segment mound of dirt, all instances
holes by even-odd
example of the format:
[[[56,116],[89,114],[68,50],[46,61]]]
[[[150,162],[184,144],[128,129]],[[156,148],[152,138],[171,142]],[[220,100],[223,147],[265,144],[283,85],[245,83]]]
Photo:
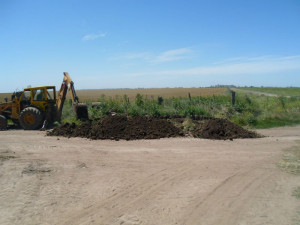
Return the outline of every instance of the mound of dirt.
[[[86,121],[77,126],[74,122],[71,124],[67,123],[55,128],[46,134],[50,136],[81,137],[92,139],[109,139],[116,140],[123,139],[127,140],[146,139],[155,139],[188,135],[198,138],[214,139],[223,140],[241,138],[256,138],[260,136],[254,132],[248,131],[241,127],[225,119],[221,119],[201,117],[197,118],[191,118],[194,128],[188,131],[184,130],[184,124],[185,118],[157,118],[145,116],[130,117],[118,115],[105,117],[103,120]]]
[[[88,121],[84,122],[79,125],[73,124],[75,123],[69,124],[67,123],[53,129],[52,131],[48,132],[48,135],[53,136],[78,137],[83,137],[93,139],[109,139],[116,140],[123,139],[127,140],[144,139],[156,139],[170,137],[176,137],[184,135],[181,129],[174,126],[170,121],[163,119],[143,116],[131,117],[117,115],[115,116],[110,116],[98,121]]]
[[[250,131],[247,130],[227,120],[223,119],[214,118],[214,119],[205,120],[201,122],[196,121],[195,125],[196,124],[195,128],[191,134],[195,137],[201,138],[212,139],[224,140],[231,139],[229,140],[240,138],[256,138],[260,137],[257,133]]]

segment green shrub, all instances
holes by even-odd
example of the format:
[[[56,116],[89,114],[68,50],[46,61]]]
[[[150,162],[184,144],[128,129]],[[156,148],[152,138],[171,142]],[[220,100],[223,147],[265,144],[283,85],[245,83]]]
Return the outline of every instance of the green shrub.
[[[133,116],[137,116],[142,115],[142,111],[141,110],[138,106],[134,105],[132,106],[128,109],[128,115]]]
[[[159,105],[162,105],[163,101],[163,97],[162,96],[158,96],[158,100],[157,100]]]
[[[142,95],[138,93],[135,98],[135,104],[138,106],[142,106],[144,103],[143,96]]]

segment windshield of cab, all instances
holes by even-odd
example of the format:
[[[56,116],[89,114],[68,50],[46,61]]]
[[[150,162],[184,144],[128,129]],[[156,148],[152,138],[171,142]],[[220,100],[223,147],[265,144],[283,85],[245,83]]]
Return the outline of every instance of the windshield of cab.
[[[54,88],[47,88],[47,99],[50,100],[55,100],[55,93]]]

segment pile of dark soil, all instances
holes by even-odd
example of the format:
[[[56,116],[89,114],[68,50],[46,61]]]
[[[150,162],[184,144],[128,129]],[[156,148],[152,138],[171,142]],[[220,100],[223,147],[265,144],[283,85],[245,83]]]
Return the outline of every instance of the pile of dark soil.
[[[123,139],[127,140],[144,139],[156,139],[170,137],[174,137],[183,136],[184,134],[181,129],[177,128],[169,121],[165,119],[149,117],[143,116],[145,117],[136,116],[138,117],[130,117],[117,115],[115,116],[110,116],[98,121],[88,121],[84,122],[79,125],[73,124],[75,123],[69,124],[67,123],[53,129],[52,131],[48,132],[48,135],[53,136],[78,137],[83,137],[93,139],[109,139],[116,140]]]
[[[224,140],[231,139],[229,140],[240,138],[256,138],[260,137],[257,133],[250,131],[247,130],[227,120],[223,119],[213,118],[214,119],[205,120],[201,122],[198,121],[194,123],[196,125],[193,131],[192,130],[192,135],[195,137],[201,138],[212,139]]]
[[[108,116],[101,120],[95,120],[93,121],[89,120],[77,125],[73,123],[71,124],[67,123],[55,128],[46,135],[52,136],[81,137],[92,139],[109,139],[116,140],[123,139],[127,140],[146,139],[156,139],[170,137],[175,137],[187,135],[197,138],[215,139],[222,140],[241,138],[256,138],[260,136],[254,132],[249,131],[225,119],[220,119],[204,117],[192,118],[190,119],[193,129],[186,131],[184,123],[186,119],[182,117],[166,118],[159,118],[144,116],[130,117],[118,115],[113,116]]]

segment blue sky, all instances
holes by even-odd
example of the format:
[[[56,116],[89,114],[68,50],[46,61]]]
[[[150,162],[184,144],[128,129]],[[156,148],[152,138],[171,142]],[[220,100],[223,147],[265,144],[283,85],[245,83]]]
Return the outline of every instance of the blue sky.
[[[64,71],[69,72],[75,83],[76,89],[121,88],[182,87],[201,87],[219,84],[225,84],[263,86],[300,86],[300,0],[253,0],[249,1],[231,0],[121,0],[82,0],[78,1],[54,0],[0,0],[0,92],[11,92],[29,86],[60,85]]]

